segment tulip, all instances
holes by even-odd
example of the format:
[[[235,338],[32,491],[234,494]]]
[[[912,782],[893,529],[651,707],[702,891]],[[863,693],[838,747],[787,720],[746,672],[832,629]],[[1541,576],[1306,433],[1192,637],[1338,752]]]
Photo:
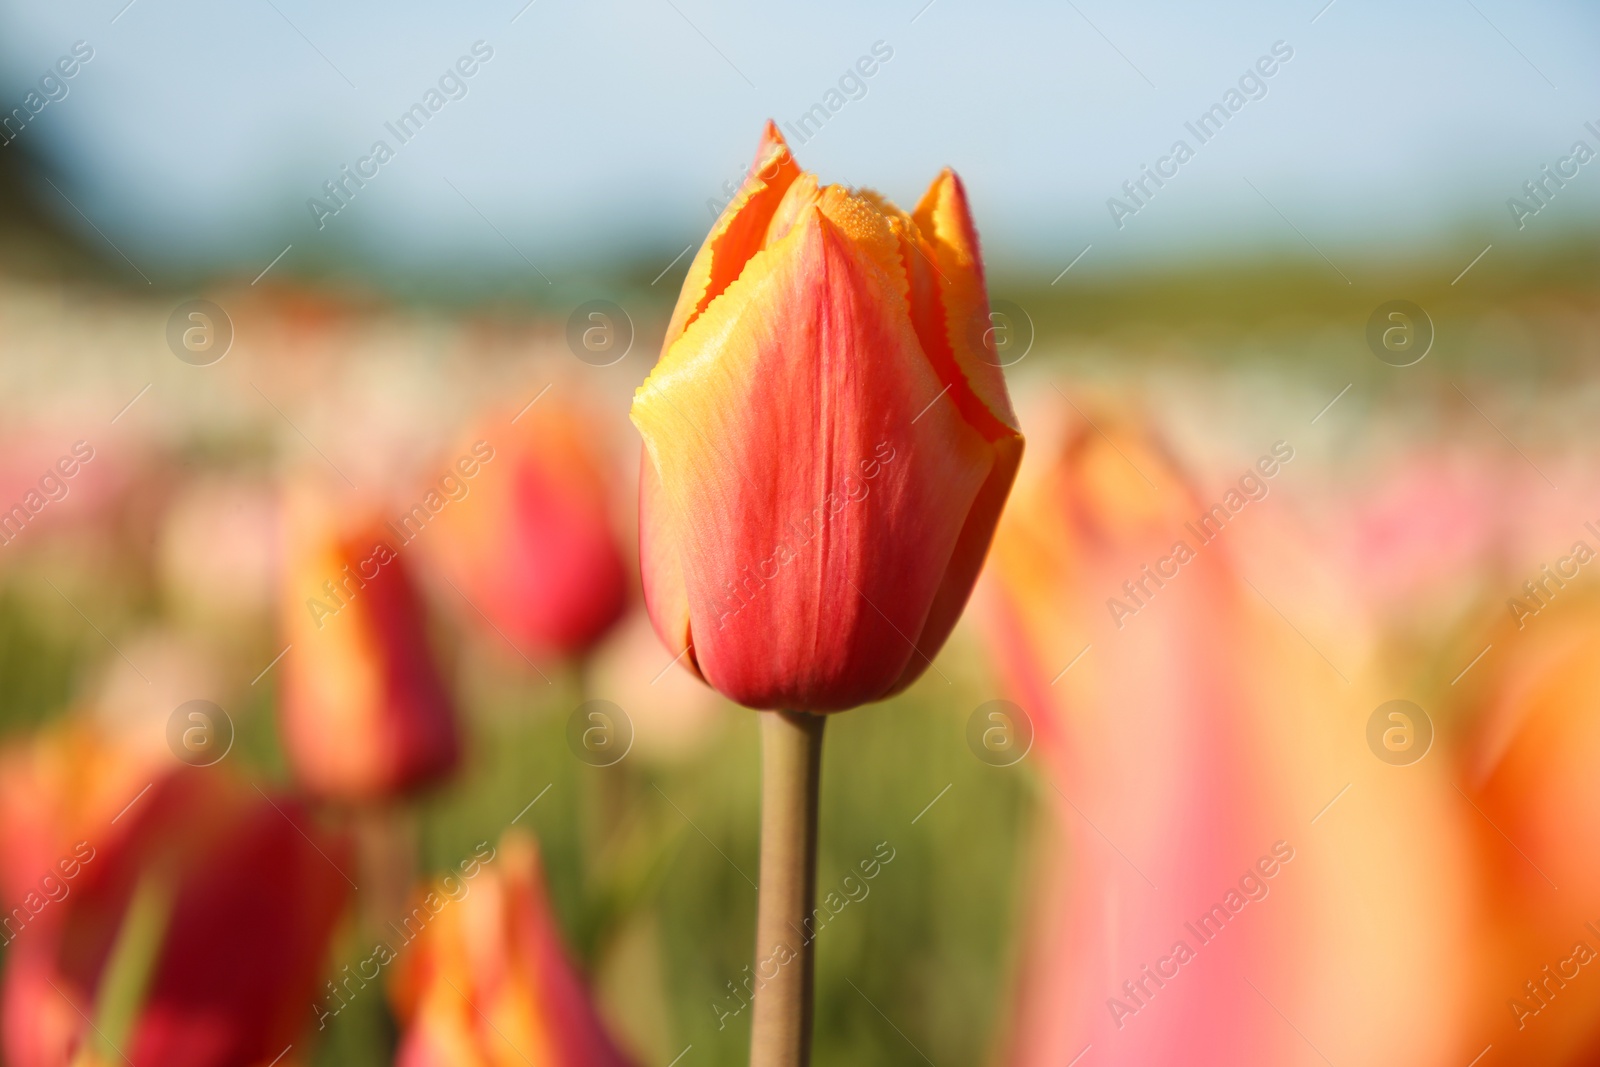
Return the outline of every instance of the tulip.
[[[75,857],[77,868],[46,937],[20,939],[8,956],[3,997],[5,1052],[12,1067],[66,1067],[70,1062],[159,1064],[163,1067],[225,1067],[269,1063],[302,1040],[331,933],[346,896],[344,843],[320,831],[293,799],[269,797],[230,782],[218,771],[185,768],[160,779],[113,823],[102,824]]]
[[[513,645],[568,656],[585,654],[621,616],[627,605],[628,582],[624,558],[610,515],[607,471],[593,444],[594,431],[552,396],[511,423],[496,422],[494,431],[485,431],[478,454],[493,457],[480,464],[473,460],[446,476],[461,494],[448,502],[437,517],[438,539],[431,545],[449,575],[479,612]],[[473,477],[457,476],[475,467]]]
[[[629,1067],[631,1062],[611,1039],[565,948],[545,890],[533,839],[513,830],[481,861],[474,859],[421,895],[404,927],[415,940],[399,951],[391,998],[403,1029],[396,1067],[511,1067],[521,1063],[547,1067]]]
[[[390,532],[375,521],[344,533],[303,500],[292,507],[283,613],[285,637],[291,648],[282,661],[281,725],[291,766],[303,786],[317,796],[348,801],[373,801],[412,791],[446,776],[457,764],[460,746],[454,706],[431,656],[422,603],[411,579],[408,560]]]
[[[39,921],[47,922],[59,913],[49,901],[53,885],[43,883],[46,877],[61,881],[63,860],[70,862],[75,845],[97,834],[148,785],[157,772],[157,757],[115,743],[83,716],[67,715],[25,741],[9,745],[0,757],[0,888],[7,910],[22,902]],[[11,917],[11,923],[0,928],[0,942],[6,943],[23,936],[32,921],[9,912],[0,916],[0,923]]]
[[[971,590],[1020,459],[1022,440],[987,333],[987,296],[978,244],[962,184],[949,170],[938,176],[912,215],[869,192],[854,193],[801,172],[770,122],[750,176],[713,228],[691,266],[654,371],[636,393],[631,415],[645,442],[641,479],[641,560],[648,608],[661,638],[719,692],[751,708],[833,712],[885,698],[917,679],[947,638]]]
[[[1398,1065],[1467,1063],[1456,1039],[1477,968],[1470,929],[1472,852],[1438,759],[1398,769],[1376,760],[1363,740],[1367,713],[1392,694],[1348,662],[1349,687],[1246,581],[1246,575],[1292,617],[1301,613],[1251,557],[1235,555],[1234,528],[1202,543],[1188,528],[1210,505],[1158,440],[1110,413],[1091,416],[1104,435],[1069,408],[1051,419],[1070,428],[1060,450],[1022,472],[1015,504],[1002,525],[979,601],[1004,689],[1034,724],[1033,753],[1055,813],[1042,832],[1039,880],[1023,920],[1018,992],[999,1062],[1018,1067],[1085,1063],[1116,1065],[1322,1062]],[[1110,609],[1110,597],[1138,613]]]
[[[1515,610],[1493,603],[1500,623],[1459,654],[1464,661],[1486,644],[1490,651],[1460,682],[1466,712],[1476,720],[1461,762],[1457,799],[1479,845],[1486,908],[1479,940],[1493,947],[1493,965],[1487,972],[1468,1044],[1513,1049],[1518,1063],[1593,1064],[1600,1047],[1600,981],[1593,980],[1600,961],[1600,864],[1593,845],[1600,830],[1600,795],[1594,785],[1600,761],[1600,628],[1600,588],[1587,576],[1535,576],[1536,598],[1519,588]],[[1584,532],[1582,539],[1592,553],[1596,539]]]
[[[752,1025],[752,1064],[797,1065],[809,1060],[812,939],[799,935],[814,898],[817,788],[823,718],[815,716],[883,699],[913,683],[944,644],[969,596],[1020,461],[1023,444],[992,342],[981,256],[964,189],[952,171],[942,172],[910,215],[874,193],[824,185],[800,169],[770,121],[753,167],[691,264],[654,370],[635,395],[631,416],[644,441],[640,494],[641,566],[648,610],[659,635],[701,678],[739,704],[782,712],[763,716],[763,825],[757,958],[793,959],[757,996]]]

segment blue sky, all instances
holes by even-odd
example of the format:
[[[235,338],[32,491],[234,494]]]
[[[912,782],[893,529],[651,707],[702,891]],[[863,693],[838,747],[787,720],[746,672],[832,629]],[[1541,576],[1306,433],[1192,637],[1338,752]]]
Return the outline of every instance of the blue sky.
[[[455,6],[244,0],[222,5],[177,0],[0,6],[0,91],[7,111],[76,39],[89,42],[96,55],[22,133],[64,178],[63,192],[137,262],[263,265],[287,245],[337,247],[428,271],[467,261],[520,267],[523,256],[548,274],[600,263],[617,254],[672,255],[705,232],[708,199],[748,161],[765,117],[794,122],[881,40],[894,54],[797,154],[807,168],[911,202],[944,164],[966,179],[991,259],[1063,267],[1090,243],[1085,271],[1304,244],[1297,231],[1331,253],[1360,245],[1401,256],[1465,229],[1508,241],[1559,235],[1600,215],[1600,161],[1587,166],[1519,233],[1504,202],[1570,147],[1600,115],[1600,10],[1577,3],[1427,0],[1401,5],[1358,0],[1200,5],[1163,2],[982,3],[960,0],[753,6],[707,0],[503,0]],[[306,204],[481,39],[495,55],[321,231]],[[1105,202],[1186,134],[1183,124],[1217,101],[1278,40],[1295,51],[1252,100],[1119,230]]]

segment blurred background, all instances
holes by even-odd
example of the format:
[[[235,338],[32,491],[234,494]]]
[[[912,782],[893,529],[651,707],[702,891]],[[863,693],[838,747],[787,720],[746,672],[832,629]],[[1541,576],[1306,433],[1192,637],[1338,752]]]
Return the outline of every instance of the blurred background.
[[[98,0],[90,5],[0,5],[0,849],[3,1054],[8,1064],[739,1064],[747,1057],[759,780],[757,723],[675,664],[643,616],[636,558],[638,436],[627,419],[698,243],[739,186],[766,119],[776,119],[802,167],[912,206],[944,165],[964,179],[983,241],[994,323],[1029,452],[980,588],[935,669],[899,698],[834,718],[824,759],[820,893],[841,902],[818,941],[817,1062],[835,1064],[1600,1064],[1600,836],[1596,429],[1600,343],[1600,12],[1580,3],[1426,2],[972,4],[959,0],[750,9],[705,0],[324,8],[294,0],[234,5]],[[1219,504],[1228,522],[1210,538],[1190,529]]]

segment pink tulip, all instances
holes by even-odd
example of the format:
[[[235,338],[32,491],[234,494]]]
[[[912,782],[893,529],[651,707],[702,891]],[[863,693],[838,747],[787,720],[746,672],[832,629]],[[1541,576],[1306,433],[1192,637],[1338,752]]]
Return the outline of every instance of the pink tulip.
[[[1060,1067],[1084,1053],[1083,1065],[1292,1063],[1445,1064],[1459,1051],[1456,1025],[1468,979],[1466,851],[1451,807],[1426,769],[1402,779],[1366,751],[1361,731],[1369,705],[1244,580],[1226,529],[1208,539],[1196,524],[1227,491],[1197,491],[1158,443],[1103,411],[1095,417],[1106,437],[1070,412],[1056,412],[1074,423],[1066,445],[1043,469],[1026,468],[997,539],[985,590],[989,634],[1008,689],[1036,725],[1038,762],[1059,820],[1043,837],[1039,880],[1022,927],[1023,957],[1004,1063]],[[1245,523],[1271,499],[1242,504],[1227,523]],[[1258,573],[1287,612],[1293,600]]]

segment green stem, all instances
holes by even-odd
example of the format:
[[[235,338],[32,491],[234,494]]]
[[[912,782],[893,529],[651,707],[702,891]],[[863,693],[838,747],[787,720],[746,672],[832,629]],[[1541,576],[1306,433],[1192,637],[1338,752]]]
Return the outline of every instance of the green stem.
[[[751,1067],[808,1067],[810,1056],[813,1007],[814,950],[808,921],[814,908],[817,855],[819,777],[825,717],[801,712],[762,712],[762,770],[761,843],[755,971],[756,988],[752,1024]]]

